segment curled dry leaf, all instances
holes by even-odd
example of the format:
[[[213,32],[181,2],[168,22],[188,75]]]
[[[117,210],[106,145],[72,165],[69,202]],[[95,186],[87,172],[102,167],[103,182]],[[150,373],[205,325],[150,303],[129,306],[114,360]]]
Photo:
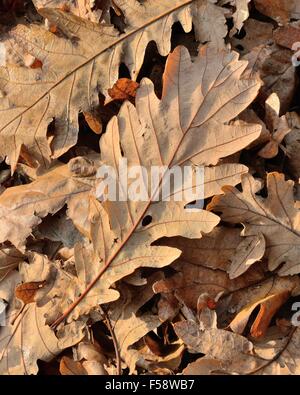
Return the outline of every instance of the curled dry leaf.
[[[268,265],[270,270],[276,270],[281,263],[285,263],[279,271],[281,275],[295,274],[300,272],[299,256],[300,242],[300,236],[299,221],[300,215],[299,211],[295,206],[293,189],[294,183],[291,181],[284,181],[284,174],[274,173],[270,173],[267,177],[268,198],[263,198],[257,194],[261,188],[261,184],[250,175],[243,175],[242,180],[243,192],[238,191],[236,188],[228,186],[223,188],[224,195],[214,197],[208,208],[218,212],[222,212],[221,218],[226,222],[235,223],[241,223],[244,225],[243,236],[252,236],[260,234],[264,236],[266,243],[266,253],[265,255],[268,259]]]
[[[300,284],[298,276],[280,277],[276,275],[269,278],[265,278],[257,284],[250,284],[245,288],[237,290],[226,296],[219,301],[219,309],[224,311],[226,310],[235,313],[230,322],[227,322],[226,325],[232,326],[232,330],[240,334],[243,332],[250,317],[255,308],[265,301],[268,302],[265,309],[264,305],[259,314],[254,315],[255,323],[254,330],[257,326],[268,324],[269,315],[275,314],[276,306],[282,302],[283,303],[286,295],[290,295],[294,297],[300,294]],[[273,311],[272,302],[274,301],[275,310]],[[264,331],[267,328],[263,326]],[[227,319],[230,318],[227,314]]]
[[[236,333],[242,334],[250,317],[250,316],[256,307],[260,306],[259,312],[254,322],[251,327],[250,332],[251,336],[254,338],[264,337],[266,333],[270,323],[273,317],[282,305],[286,302],[290,295],[290,291],[282,291],[284,292],[272,294],[252,304],[247,306],[240,312],[238,314],[230,324],[230,328]]]

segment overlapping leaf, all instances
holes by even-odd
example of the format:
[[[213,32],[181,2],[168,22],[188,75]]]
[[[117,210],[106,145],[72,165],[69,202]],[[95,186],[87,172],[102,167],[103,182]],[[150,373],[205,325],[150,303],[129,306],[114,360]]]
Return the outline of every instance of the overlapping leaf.
[[[295,206],[293,190],[294,182],[284,180],[284,175],[277,173],[270,173],[267,178],[268,196],[266,199],[256,194],[261,188],[260,182],[256,180],[250,175],[246,175],[242,177],[243,192],[238,191],[235,187],[223,187],[224,195],[215,197],[209,207],[211,209],[222,212],[222,219],[227,222],[234,223],[241,223],[244,225],[243,236],[249,236],[257,235],[261,233],[264,237],[266,242],[266,256],[268,259],[270,270],[275,270],[281,263],[285,263],[279,271],[281,275],[296,274],[300,272],[299,259],[300,237],[300,215],[299,211]]]
[[[193,20],[198,40],[204,35],[201,25],[201,17],[202,9],[219,8],[209,2],[207,6],[198,0],[182,0],[148,1],[142,4],[136,0],[117,0],[116,5],[123,11],[126,21],[126,30],[122,35],[110,25],[96,24],[60,10],[51,8],[39,9],[40,13],[65,34],[61,38],[38,25],[19,25],[10,32],[9,44],[21,54],[28,53],[43,63],[41,69],[32,69],[24,67],[0,67],[0,90],[1,94],[0,107],[1,112],[0,131],[1,139],[0,156],[6,157],[14,170],[22,149],[42,166],[48,166],[52,157],[59,157],[76,143],[78,131],[78,111],[87,111],[98,104],[98,90],[106,94],[117,80],[120,62],[125,63],[133,79],[136,78],[142,65],[147,44],[152,40],[156,42],[161,55],[167,55],[170,51],[171,26],[179,20],[186,32],[191,30]],[[50,147],[46,134],[48,125],[55,118],[55,135]],[[222,38],[226,33],[224,16],[222,20],[223,27]],[[206,34],[202,41],[212,41],[207,38]]]

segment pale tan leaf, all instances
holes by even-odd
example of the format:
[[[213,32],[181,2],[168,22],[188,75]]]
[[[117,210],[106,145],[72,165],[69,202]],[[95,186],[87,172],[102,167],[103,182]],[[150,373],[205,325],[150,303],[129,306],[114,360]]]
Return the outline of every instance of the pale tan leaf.
[[[155,41],[161,55],[165,56],[171,51],[171,40],[172,25],[179,20],[186,32],[191,30],[193,21],[197,40],[222,41],[227,30],[221,8],[206,0],[183,0],[148,1],[141,3],[136,0],[114,0],[114,4],[123,12],[126,22],[125,32],[121,34],[110,25],[96,24],[60,10],[51,8],[38,9],[41,15],[63,32],[63,37],[59,37],[36,24],[28,26],[19,25],[10,32],[9,45],[21,54],[28,53],[42,63],[42,69],[32,69],[25,67],[0,67],[1,112],[0,131],[3,143],[0,148],[0,156],[7,156],[13,172],[16,166],[22,147],[27,151],[30,158],[43,166],[49,166],[50,158],[58,158],[76,143],[78,131],[78,111],[86,112],[99,105],[98,90],[107,95],[107,90],[112,87],[118,78],[119,65],[123,62],[129,69],[132,79],[136,79],[142,65],[147,44],[151,41]],[[208,38],[202,27],[203,17],[211,27],[217,16],[217,26],[222,25],[221,31]],[[55,134],[50,146],[46,134],[48,125],[55,118]],[[203,12],[211,9],[212,13],[202,16]]]
[[[171,265],[178,272],[154,284],[155,293],[174,294],[179,301],[196,310],[199,296],[205,293],[212,301],[220,294],[227,295],[263,280],[264,276],[263,271],[256,268],[251,269],[241,277],[231,280],[226,272],[229,270],[230,263],[235,253],[236,248],[242,239],[239,235],[239,229],[229,229],[218,227],[208,235],[206,235],[200,240],[189,240],[181,238],[163,239],[163,243],[167,245],[176,247],[182,249],[182,254],[178,260]]]
[[[191,350],[205,354],[205,357],[199,359],[191,365],[185,370],[185,374],[205,374],[209,373],[216,374],[299,374],[298,364],[299,360],[299,329],[295,328],[287,335],[281,335],[277,332],[275,335],[269,337],[265,342],[252,343],[244,337],[226,330],[218,329],[214,320],[212,325],[205,328],[201,327],[201,315],[199,324],[193,321],[182,321],[175,324],[175,330],[177,334]],[[209,315],[214,315],[214,312],[210,312]]]
[[[231,263],[229,271],[229,278],[233,279],[239,276],[248,270],[251,265],[258,261],[264,256],[265,250],[265,240],[263,234],[259,234],[256,236],[250,236],[243,238],[237,247],[237,252],[233,257]]]
[[[23,248],[26,239],[29,235],[34,227],[40,224],[42,218],[49,214],[54,214],[59,210],[69,201],[70,206],[75,205],[77,200],[82,201],[82,197],[87,195],[91,190],[94,184],[96,170],[92,162],[84,158],[75,158],[67,165],[62,165],[54,168],[31,183],[6,189],[0,196],[0,222],[2,231],[0,238],[0,243],[8,240],[18,247]]]
[[[38,373],[37,360],[49,361],[57,355],[61,350],[58,345],[58,340],[52,330],[45,323],[44,315],[45,309],[38,307],[35,302],[27,305],[21,310],[21,303],[15,300],[12,292],[9,298],[5,298],[8,303],[5,326],[1,326],[0,331],[0,370],[1,374],[24,374],[29,375]],[[16,272],[9,275],[12,280],[10,287],[13,290],[20,278]],[[0,285],[0,289],[6,286],[4,281]]]
[[[111,316],[110,316],[118,343],[121,357],[126,363],[131,373],[135,372],[137,362],[142,356],[139,351],[132,346],[146,334],[160,326],[162,322],[159,320],[158,316],[148,312],[141,314],[137,314],[139,309],[153,296],[152,285],[160,276],[158,273],[149,277],[147,286],[146,286],[136,290],[123,286],[121,292],[121,297],[118,301],[111,305]]]
[[[118,116],[112,119],[100,141],[101,161],[117,170],[120,158],[126,159],[129,167],[142,164],[149,173],[152,166],[165,166],[166,170],[192,163],[193,169],[198,165],[216,165],[221,157],[227,156],[247,146],[260,134],[260,126],[254,125],[235,126],[226,124],[248,106],[259,90],[259,83],[255,80],[239,79],[247,64],[238,61],[237,54],[204,48],[193,64],[186,48],[179,47],[169,56],[164,77],[164,88],[161,101],[155,96],[153,84],[148,80],[143,80],[136,96],[136,108],[128,102],[124,103]],[[179,201],[156,200],[150,192],[145,199],[105,200],[102,204],[91,196],[87,199],[78,198],[69,202],[68,214],[77,226],[90,241],[75,247],[76,276],[67,276],[62,269],[52,277],[53,291],[46,296],[52,301],[48,322],[63,313],[52,325],[56,325],[68,315],[68,323],[87,313],[99,304],[111,302],[119,298],[118,292],[112,288],[113,284],[142,267],[161,268],[170,264],[178,258],[181,251],[175,248],[152,244],[162,237],[182,236],[187,238],[196,239],[212,231],[219,221],[217,216],[204,210],[186,210],[185,205],[191,201],[184,198]],[[224,181],[220,179],[224,177],[236,184],[246,169],[242,165],[225,165],[206,169],[207,185],[206,197],[217,191]],[[77,168],[73,159],[72,166],[73,172],[78,171],[79,181],[86,170],[90,176],[90,166],[80,158]],[[70,295],[71,305],[65,299],[61,301],[60,295],[67,289],[70,281],[74,284]],[[164,170],[158,188],[159,192],[168,173]],[[134,185],[134,181],[128,179],[128,190]],[[117,182],[122,175],[117,173]]]
[[[299,295],[300,289],[300,284],[298,276],[283,277],[275,276],[270,278],[266,278],[258,284],[254,285],[250,285],[246,288],[237,290],[221,299],[219,302],[219,307],[224,310],[230,311],[234,315],[228,324],[232,325],[232,330],[241,334],[245,328],[251,313],[261,302],[270,301],[271,305],[273,300],[283,300],[285,295],[290,295],[293,297]],[[260,314],[255,316],[256,322],[253,330],[259,322],[260,326],[263,318],[267,317],[267,311],[263,305]]]
[[[282,275],[295,274],[300,272],[299,260],[300,238],[300,215],[299,211],[295,206],[293,190],[293,181],[284,181],[284,175],[277,173],[270,173],[267,178],[268,198],[262,198],[256,194],[260,188],[258,184],[252,176],[246,175],[242,177],[243,192],[238,191],[235,187],[223,187],[224,195],[216,196],[212,201],[208,208],[222,213],[222,219],[227,222],[234,223],[241,223],[244,225],[243,236],[249,236],[263,234],[266,242],[266,252],[265,256],[269,259],[269,270],[275,270],[281,263],[286,262],[279,272]]]

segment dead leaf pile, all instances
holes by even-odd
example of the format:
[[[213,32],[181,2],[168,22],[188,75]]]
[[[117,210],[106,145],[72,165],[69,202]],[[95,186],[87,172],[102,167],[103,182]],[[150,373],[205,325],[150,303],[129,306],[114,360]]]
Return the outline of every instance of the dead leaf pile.
[[[295,43],[299,38],[300,11],[297,1],[241,0],[122,0],[88,1],[34,0],[17,9],[6,8],[10,16],[1,30],[0,57],[0,226],[0,374],[112,375],[117,374],[299,374],[300,340],[294,303],[300,298],[299,123],[298,71],[295,65]],[[114,198],[101,188],[104,168],[114,170],[116,185],[123,185]],[[164,193],[168,175],[190,168],[189,184],[183,183]],[[125,175],[119,163],[126,163],[128,168],[143,169],[142,178],[129,178],[125,187],[139,199],[123,198]],[[202,200],[189,198],[187,193],[202,187]],[[155,183],[148,183],[154,167],[163,169]],[[202,173],[202,183],[193,175]]]

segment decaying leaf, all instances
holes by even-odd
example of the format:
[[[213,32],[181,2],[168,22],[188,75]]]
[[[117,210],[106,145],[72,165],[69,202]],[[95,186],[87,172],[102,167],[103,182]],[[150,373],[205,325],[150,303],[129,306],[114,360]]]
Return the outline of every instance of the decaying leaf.
[[[238,191],[235,187],[223,187],[224,195],[214,197],[208,208],[222,213],[222,219],[227,222],[234,223],[241,223],[244,225],[243,236],[252,236],[260,234],[264,236],[266,243],[266,256],[268,259],[269,270],[275,270],[281,263],[285,263],[279,271],[281,275],[295,274],[300,272],[299,261],[300,236],[299,229],[299,211],[295,206],[293,191],[293,181],[284,181],[284,175],[277,173],[270,173],[267,178],[268,198],[263,198],[257,195],[261,187],[260,183],[250,175],[243,175],[242,180],[243,192]]]
[[[36,303],[31,303],[21,310],[21,305],[14,299],[13,294],[5,296],[8,303],[8,307],[5,326],[1,327],[0,342],[0,370],[1,374],[36,374],[38,370],[37,359],[49,361],[62,350],[58,347],[58,339],[50,328],[45,323],[44,315],[45,311],[37,307]],[[13,272],[9,274],[11,282],[10,285],[14,288],[20,279],[17,272]],[[1,297],[3,296],[1,290],[4,286],[3,281],[0,285],[0,291]],[[24,337],[24,333],[36,334]]]

